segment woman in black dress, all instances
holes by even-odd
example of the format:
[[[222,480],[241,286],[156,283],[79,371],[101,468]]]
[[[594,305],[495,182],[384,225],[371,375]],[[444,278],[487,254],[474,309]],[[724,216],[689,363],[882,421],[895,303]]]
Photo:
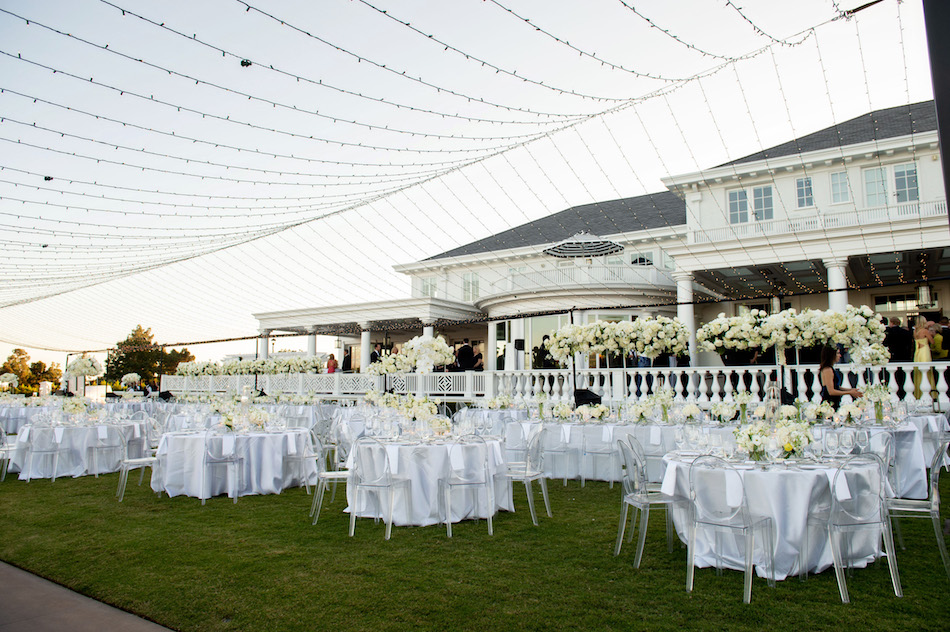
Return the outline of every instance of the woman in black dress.
[[[842,396],[849,395],[854,398],[862,397],[862,392],[856,388],[842,389],[843,376],[841,372],[833,366],[841,357],[841,351],[834,347],[827,346],[822,349],[819,373],[819,377],[821,385],[821,400],[830,402],[834,409],[837,410]]]

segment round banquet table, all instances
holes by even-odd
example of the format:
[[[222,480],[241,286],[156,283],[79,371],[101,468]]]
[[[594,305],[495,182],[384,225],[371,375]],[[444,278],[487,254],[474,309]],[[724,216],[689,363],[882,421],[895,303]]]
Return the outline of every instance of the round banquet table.
[[[831,461],[796,467],[751,465],[747,463],[735,465],[744,483],[749,507],[754,515],[771,517],[772,521],[775,562],[775,580],[781,580],[799,574],[800,554],[807,541],[806,564],[808,572],[820,572],[832,566],[833,560],[826,532],[808,523],[809,516],[827,514],[831,506],[831,487],[837,465]],[[696,456],[683,453],[670,453],[664,460],[668,464],[660,491],[678,500],[673,510],[674,524],[682,541],[688,542],[689,510],[689,467]],[[880,556],[881,529],[858,532],[851,535],[850,546],[842,548],[851,555],[845,560],[852,566],[861,568]],[[716,565],[715,538],[700,530],[697,535],[695,563],[697,567],[712,567]],[[726,568],[744,571],[744,556],[735,538],[719,538],[721,559]],[[760,577],[767,578],[767,569],[760,551],[761,538],[756,537],[756,572]],[[841,500],[850,499],[851,490],[846,482],[840,478],[835,492]],[[857,480],[851,479],[852,485],[861,483],[861,478],[869,481],[873,466],[860,466]],[[741,498],[741,490],[726,490],[726,497],[731,504]]]
[[[285,466],[285,456],[312,454],[308,429],[294,428],[280,432],[263,432],[209,434],[205,432],[170,432],[163,435],[157,452],[158,462],[152,477],[152,489],[157,492],[163,491],[172,497],[182,495],[199,498],[207,498],[228,493],[228,467],[205,464],[205,440],[214,442],[214,453],[236,453],[244,455],[241,467],[238,495],[281,493],[282,489],[303,485],[305,476],[312,485],[317,479],[316,463],[306,462],[302,468]],[[205,467],[209,470],[202,476]]]
[[[93,471],[90,448],[101,441],[106,441],[113,428],[124,434],[128,445],[128,452],[130,459],[144,457],[147,431],[145,422],[123,422],[118,424],[77,425],[65,426],[35,426],[31,424],[22,427],[16,439],[14,456],[11,461],[11,471],[20,471],[19,480],[26,480],[36,478],[52,478],[52,459],[40,458],[34,459],[30,471],[26,470],[34,439],[37,433],[51,433],[60,444],[62,451],[58,458],[56,469],[56,477],[68,476],[77,477],[89,474],[113,472],[118,470],[121,459],[121,449],[111,450],[97,456],[96,463],[98,471]]]
[[[12,434],[17,434],[22,426],[31,423],[33,416],[40,413],[51,413],[60,409],[54,406],[36,406],[14,405],[5,405],[0,407],[0,427],[2,427],[5,433]]]
[[[411,507],[407,516],[404,492],[401,488],[397,488],[394,504],[393,522],[397,525],[426,526],[442,523],[439,506],[439,481],[445,479],[452,440],[422,443],[396,441],[384,443],[393,475],[406,476],[410,481]],[[452,467],[458,470],[481,467],[487,450],[489,474],[495,480],[494,491],[495,507],[487,509],[484,494],[476,495],[464,490],[454,490],[452,498],[452,523],[467,519],[484,519],[500,510],[514,511],[510,486],[504,474],[506,470],[501,441],[491,438],[483,444],[464,444],[461,450],[451,450]],[[348,512],[355,512],[360,517],[384,518],[384,513],[370,494],[363,495],[366,500],[361,506],[355,506],[356,492],[355,485],[347,485]],[[355,451],[351,451],[349,467],[354,466]]]

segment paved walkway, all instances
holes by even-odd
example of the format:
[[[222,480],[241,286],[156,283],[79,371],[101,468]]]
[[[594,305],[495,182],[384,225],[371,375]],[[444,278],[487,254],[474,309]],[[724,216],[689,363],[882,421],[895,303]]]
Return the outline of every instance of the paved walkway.
[[[168,629],[129,613],[81,595],[59,585],[7,564],[0,562],[0,593],[2,600],[0,607],[0,632],[58,632],[62,631],[79,632],[159,632]]]

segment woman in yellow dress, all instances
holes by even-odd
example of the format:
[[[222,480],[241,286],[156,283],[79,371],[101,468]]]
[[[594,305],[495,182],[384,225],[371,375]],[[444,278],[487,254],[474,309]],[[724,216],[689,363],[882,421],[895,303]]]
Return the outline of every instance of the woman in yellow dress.
[[[920,318],[914,333],[914,337],[915,347],[913,359],[914,362],[932,362],[931,349],[931,345],[933,342],[933,334],[930,327],[933,323],[922,318]],[[920,387],[922,376],[921,369],[914,369],[913,377],[915,398],[920,399],[922,393]],[[931,371],[928,371],[928,379],[932,382]]]

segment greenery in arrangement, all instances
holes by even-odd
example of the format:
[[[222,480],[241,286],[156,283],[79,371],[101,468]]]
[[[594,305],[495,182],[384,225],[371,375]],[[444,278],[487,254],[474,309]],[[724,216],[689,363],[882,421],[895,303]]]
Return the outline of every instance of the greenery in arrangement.
[[[928,520],[905,520],[902,524],[906,550],[897,553],[905,597],[892,595],[886,562],[880,561],[848,578],[852,604],[841,605],[833,572],[827,571],[802,582],[793,577],[770,589],[757,577],[751,606],[742,605],[742,572],[698,569],[694,593],[685,592],[685,548],[667,552],[661,511],[653,512],[642,567],[634,570],[635,542],[625,545],[619,557],[612,556],[620,505],[620,488],[601,483],[550,485],[553,518],[540,517],[540,526],[534,527],[527,512],[523,487],[515,490],[516,512],[497,515],[494,536],[488,536],[484,521],[455,524],[453,539],[446,538],[444,527],[395,527],[391,541],[383,541],[384,524],[362,519],[350,539],[342,492],[331,505],[328,496],[318,524],[312,527],[307,515],[311,498],[300,488],[279,495],[242,497],[236,505],[226,498],[212,499],[205,508],[194,498],[158,498],[145,486],[130,485],[122,504],[113,498],[118,475],[25,483],[10,475],[0,486],[0,559],[179,631],[242,630],[683,630],[837,629],[946,630],[948,625],[947,581]]]

